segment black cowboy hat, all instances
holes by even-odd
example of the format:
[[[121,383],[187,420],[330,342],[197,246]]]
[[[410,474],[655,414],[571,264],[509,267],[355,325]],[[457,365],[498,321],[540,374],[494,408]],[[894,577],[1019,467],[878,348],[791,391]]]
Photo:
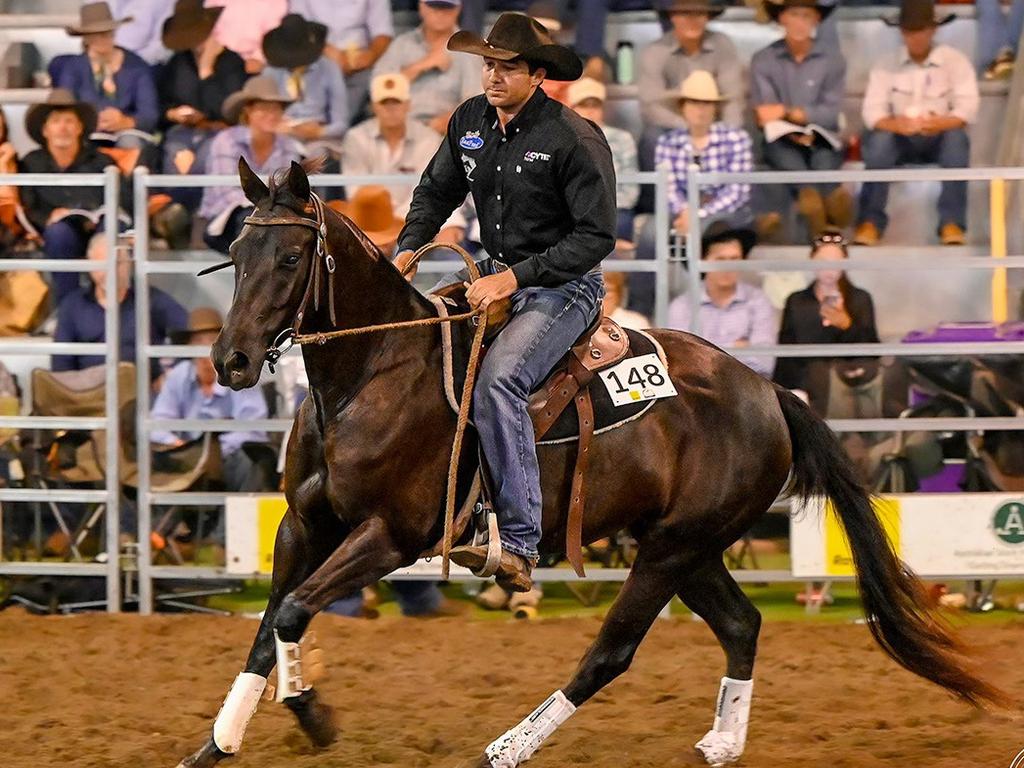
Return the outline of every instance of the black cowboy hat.
[[[530,63],[545,68],[547,79],[558,81],[575,81],[582,75],[582,64],[578,57],[568,48],[555,43],[547,29],[533,18],[520,13],[509,12],[501,14],[486,39],[475,33],[464,30],[456,32],[448,41],[447,50],[473,54],[505,61],[521,58]]]
[[[836,4],[823,4],[814,0],[781,0],[779,3],[774,0],[764,0],[764,9],[772,21],[778,21],[780,15],[785,9],[801,7],[810,8],[817,10],[822,21],[830,15],[835,10]]]
[[[262,49],[267,61],[271,66],[290,69],[311,65],[322,55],[326,41],[327,29],[325,25],[307,20],[300,15],[292,13],[285,16],[282,20],[280,26],[266,33],[262,42]]]
[[[223,5],[219,7],[204,8],[202,0],[177,0],[172,16],[165,21],[162,28],[162,41],[165,47],[173,51],[182,51],[194,48],[210,36],[216,23],[224,9]]]
[[[661,0],[654,5],[659,14],[670,15],[674,13],[693,12],[705,12],[711,19],[721,15],[725,10],[722,0]]]
[[[45,102],[32,105],[26,112],[25,121],[26,132],[38,145],[45,146],[45,139],[42,134],[42,129],[48,117],[53,111],[62,110],[71,110],[75,112],[83,126],[82,141],[96,129],[97,111],[92,105],[78,100],[69,90],[58,88],[51,91]]]
[[[882,19],[887,25],[910,31],[917,31],[946,24],[954,20],[957,16],[951,13],[940,17],[936,15],[934,0],[902,0],[899,16]]]
[[[744,260],[757,242],[757,235],[752,229],[741,227],[734,227],[723,221],[718,221],[711,224],[703,234],[701,242],[702,252],[706,254],[708,250],[713,244],[737,240],[740,244]]]

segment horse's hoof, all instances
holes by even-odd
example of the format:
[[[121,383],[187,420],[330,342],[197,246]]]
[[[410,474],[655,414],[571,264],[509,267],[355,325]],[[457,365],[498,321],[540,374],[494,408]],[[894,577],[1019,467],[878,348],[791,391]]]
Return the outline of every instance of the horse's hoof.
[[[178,764],[177,768],[212,768],[220,761],[233,756],[222,751],[217,747],[212,738],[210,738],[203,747],[192,755],[184,759]]]
[[[337,740],[340,730],[334,721],[333,708],[321,701],[315,690],[311,689],[293,698],[287,699],[285,703],[298,719],[300,726],[317,748],[324,748],[329,746]]]
[[[733,763],[739,760],[743,751],[743,745],[736,743],[734,734],[730,733],[711,730],[696,744],[694,748],[698,755],[709,765],[715,768]]]
[[[494,768],[490,760],[485,753],[480,758],[477,763],[474,764],[473,768]]]

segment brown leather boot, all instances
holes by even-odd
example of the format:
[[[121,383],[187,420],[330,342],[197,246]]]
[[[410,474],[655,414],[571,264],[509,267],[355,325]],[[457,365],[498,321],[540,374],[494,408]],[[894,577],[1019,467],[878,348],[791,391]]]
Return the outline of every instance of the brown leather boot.
[[[876,225],[868,220],[858,225],[853,240],[854,244],[866,246],[874,246],[879,242],[881,235]]]
[[[824,200],[818,190],[810,187],[804,187],[799,190],[797,202],[798,211],[806,220],[812,238],[817,236],[827,227],[827,223]]]
[[[966,243],[966,238],[964,230],[958,225],[954,223],[946,223],[941,226],[940,231],[940,238],[943,245],[961,246]]]
[[[854,209],[853,200],[849,192],[840,186],[827,195],[824,201],[826,215],[830,224],[840,228],[847,228],[852,222]]]
[[[529,561],[524,557],[507,551],[503,549],[495,578],[499,584],[516,592],[528,592],[533,586],[531,572],[537,561]],[[472,546],[467,545],[453,548],[450,557],[451,561],[476,572],[485,566],[487,555],[487,545]]]

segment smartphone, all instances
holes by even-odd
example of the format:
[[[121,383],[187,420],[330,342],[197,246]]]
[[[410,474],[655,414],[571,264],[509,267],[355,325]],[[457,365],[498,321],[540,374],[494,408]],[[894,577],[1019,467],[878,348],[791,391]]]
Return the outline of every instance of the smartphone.
[[[839,305],[840,297],[838,294],[833,294],[824,297],[823,303],[829,306],[834,308]]]

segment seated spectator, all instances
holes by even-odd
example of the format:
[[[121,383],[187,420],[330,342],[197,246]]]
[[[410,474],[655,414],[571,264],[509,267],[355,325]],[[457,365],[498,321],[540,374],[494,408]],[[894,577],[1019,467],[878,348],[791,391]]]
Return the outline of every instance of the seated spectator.
[[[616,176],[626,173],[636,173],[638,169],[636,142],[628,131],[604,124],[604,106],[607,96],[606,86],[595,79],[585,77],[570,84],[567,93],[568,105],[580,115],[598,125],[604,134],[610,147]],[[634,183],[618,183],[616,192],[618,215],[617,240],[633,242],[634,211],[640,194],[639,184]]]
[[[389,259],[394,252],[398,236],[404,224],[404,219],[397,216],[390,193],[385,187],[370,185],[359,188],[350,201],[332,201],[331,207],[348,217]]]
[[[394,29],[390,0],[350,0],[340,3],[335,0],[290,0],[290,11],[310,20],[326,25],[328,29],[324,55],[341,69],[348,93],[349,113],[353,120],[361,118],[368,97],[372,68],[388,48],[394,36]]]
[[[97,112],[92,106],[78,100],[65,89],[54,89],[45,102],[31,106],[26,112],[25,127],[29,136],[41,146],[24,157],[19,164],[19,173],[80,174],[100,173],[114,161],[85,139],[96,127]],[[47,187],[33,186],[20,189],[27,220],[42,237],[46,259],[72,259],[84,257],[88,240],[97,225],[93,218],[73,213],[79,210],[89,213],[98,212],[103,203],[103,186]],[[59,272],[52,275],[53,292],[52,299],[56,305],[79,286],[79,273]]]
[[[437,149],[439,139],[435,132],[420,122],[410,119],[410,84],[403,74],[386,75],[374,77],[371,89],[371,105],[374,117],[351,128],[345,137],[342,147],[342,170],[347,175],[380,174],[422,174]],[[408,212],[415,184],[387,186],[394,205],[395,215],[404,219]],[[435,241],[461,243],[465,233],[465,220],[457,211],[437,236]],[[349,184],[345,189],[350,200],[358,193],[359,187]]]
[[[986,80],[1009,79],[1013,73],[1019,40],[1024,29],[1024,0],[1012,0],[1008,14],[1003,11],[1000,0],[975,0],[977,23],[976,56],[979,71]]]
[[[775,313],[769,300],[761,289],[738,279],[738,273],[733,271],[711,271],[704,274],[699,308],[700,336],[728,351],[755,371],[765,376],[771,374],[773,358],[741,354],[744,347],[770,345],[774,342],[776,324]],[[750,229],[734,229],[722,221],[710,226],[702,239],[703,259],[710,262],[736,262],[746,259],[756,240],[756,234]],[[669,304],[667,327],[680,330],[690,331],[694,329],[692,318],[692,297],[683,293]]]
[[[22,240],[26,234],[19,219],[21,202],[17,186],[0,185],[0,256],[4,256]],[[18,169],[18,158],[17,153],[10,139],[6,115],[0,106],[0,174],[15,174]]]
[[[164,23],[162,37],[164,45],[175,53],[158,72],[157,83],[165,129],[164,144],[164,174],[186,174],[204,169],[208,145],[215,133],[227,126],[220,109],[227,97],[241,89],[247,77],[243,60],[238,54],[225,48],[212,37],[212,31],[224,8],[202,8],[202,0],[177,0],[173,15]],[[174,196],[194,209],[199,193],[175,191]]]
[[[322,56],[326,40],[326,27],[321,24],[307,21],[297,14],[290,14],[284,17],[280,27],[267,33],[263,41],[263,50],[269,66],[263,73],[275,81],[279,90],[295,100],[285,112],[284,132],[305,143],[307,155],[318,154],[317,149],[323,148],[338,156],[340,149],[340,141],[349,126],[349,112],[343,75],[335,64]]]
[[[944,168],[968,167],[970,150],[967,127],[978,116],[979,92],[973,69],[965,55],[946,45],[932,46],[937,27],[952,20],[953,15],[936,19],[933,0],[904,0],[898,19],[886,22],[900,27],[905,46],[899,53],[872,68],[865,94],[862,112],[866,130],[862,140],[862,155],[867,169],[892,168],[905,163],[937,163]],[[965,241],[967,205],[967,183],[962,181],[944,181],[938,203],[940,240],[944,245],[962,245]],[[854,240],[858,245],[874,245],[880,240],[888,222],[886,211],[889,183],[875,182],[862,185],[859,202],[859,222]]]
[[[205,7],[222,7],[223,11],[213,30],[213,38],[226,49],[233,51],[243,58],[247,74],[259,74],[266,64],[262,46],[264,36],[272,30],[277,28],[288,11],[288,0],[206,0]]]
[[[105,341],[105,314],[111,298],[107,293],[107,272],[103,269],[89,273],[90,283],[77,289],[64,297],[57,309],[57,321],[54,340],[60,342],[100,343]],[[119,309],[119,360],[133,362],[136,358],[136,334],[135,295],[132,278],[132,261],[128,254],[129,245],[123,245],[117,261],[117,302]],[[186,310],[168,294],[158,288],[149,286],[150,341],[153,345],[165,343],[171,331],[185,327],[188,317]],[[52,366],[54,371],[81,370],[105,363],[105,355],[66,354],[52,356]],[[89,240],[87,259],[104,263],[108,258],[107,234],[97,233]],[[154,365],[149,377],[154,380],[160,371]]]
[[[453,55],[446,48],[447,40],[458,30],[457,23],[461,0],[419,0],[420,26],[397,36],[375,65],[373,71],[374,77],[384,74],[401,72],[410,82],[411,115],[414,119],[426,123],[440,135],[445,135],[449,118],[456,107],[468,98],[481,92],[481,69],[471,57]]]
[[[115,31],[115,42],[119,47],[133,52],[151,65],[156,65],[165,59],[169,53],[161,41],[161,27],[173,11],[174,0],[108,0],[113,16],[123,21]]]
[[[169,370],[151,409],[151,419],[231,419],[248,420],[268,418],[267,404],[259,388],[235,391],[217,384],[215,369],[208,355],[191,360],[183,360]],[[266,433],[257,429],[218,433],[218,439],[222,455],[225,487],[229,491],[259,490],[253,487],[254,465],[242,449],[243,444],[249,442],[267,443]],[[188,320],[188,326],[172,336],[175,343],[209,346],[216,340],[222,325],[222,318],[216,309],[204,307],[191,311]],[[175,446],[199,438],[203,432],[195,431],[169,432],[155,431],[149,435],[153,444]]]
[[[605,294],[602,306],[602,314],[625,328],[640,329],[650,328],[650,321],[646,316],[638,312],[627,309],[626,304],[628,300],[627,275],[621,272],[606,272],[604,274]]]
[[[734,45],[726,35],[707,29],[708,21],[724,12],[724,4],[714,0],[666,0],[658,5],[660,14],[670,22],[671,29],[660,38],[641,49],[638,55],[637,85],[643,121],[654,130],[650,142],[652,159],[654,142],[658,134],[667,129],[685,128],[687,124],[684,116],[676,109],[663,101],[663,93],[678,90],[682,82],[692,73],[699,70],[710,72],[724,95],[721,120],[738,128],[744,124],[745,96],[742,64]]]
[[[875,323],[873,302],[869,292],[854,286],[838,264],[836,269],[815,271],[815,279],[807,288],[790,295],[785,304],[778,340],[778,344],[812,344],[877,343],[879,339]],[[779,358],[772,379],[783,387],[803,392],[818,415],[826,414],[831,370],[836,367],[841,377],[850,379],[863,376],[866,364],[872,362],[877,373],[877,363],[872,360],[844,358],[825,360],[814,358]],[[812,259],[842,262],[848,257],[846,240],[838,230],[828,230],[820,235],[813,243],[810,255]]]
[[[814,36],[821,21],[834,10],[835,6],[820,4],[815,0],[767,0],[765,7],[770,17],[784,28],[785,37],[755,53],[751,61],[751,96],[757,123],[764,131],[764,160],[773,169],[787,171],[839,169],[845,156],[837,135],[845,83],[846,62],[838,48],[826,46]],[[847,191],[835,183],[790,187],[796,193],[798,210],[805,219],[812,238],[829,225],[847,227],[853,221],[852,198]],[[773,212],[788,207],[779,201],[768,206]],[[774,228],[781,221],[777,218],[767,229]]]
[[[120,147],[141,149],[148,156],[140,159],[143,165],[152,166],[155,158],[152,133],[156,128],[159,118],[159,109],[155,85],[149,65],[135,53],[115,45],[114,31],[126,20],[114,18],[107,2],[94,2],[81,6],[81,24],[66,28],[67,34],[82,38],[84,52],[69,59],[60,69],[54,86],[67,89],[78,99],[93,106],[98,114],[96,127],[98,131],[116,137],[111,143]]]
[[[300,159],[297,143],[280,131],[285,107],[293,101],[281,93],[272,78],[260,76],[247,81],[243,88],[226,99],[221,110],[224,117],[233,126],[220,132],[211,144],[206,172],[210,174],[237,174],[239,157],[244,157],[254,172],[261,174],[270,174]],[[241,232],[243,221],[253,208],[238,184],[228,186],[208,187],[203,190],[200,214],[209,221],[203,238],[210,247],[224,253]]]

